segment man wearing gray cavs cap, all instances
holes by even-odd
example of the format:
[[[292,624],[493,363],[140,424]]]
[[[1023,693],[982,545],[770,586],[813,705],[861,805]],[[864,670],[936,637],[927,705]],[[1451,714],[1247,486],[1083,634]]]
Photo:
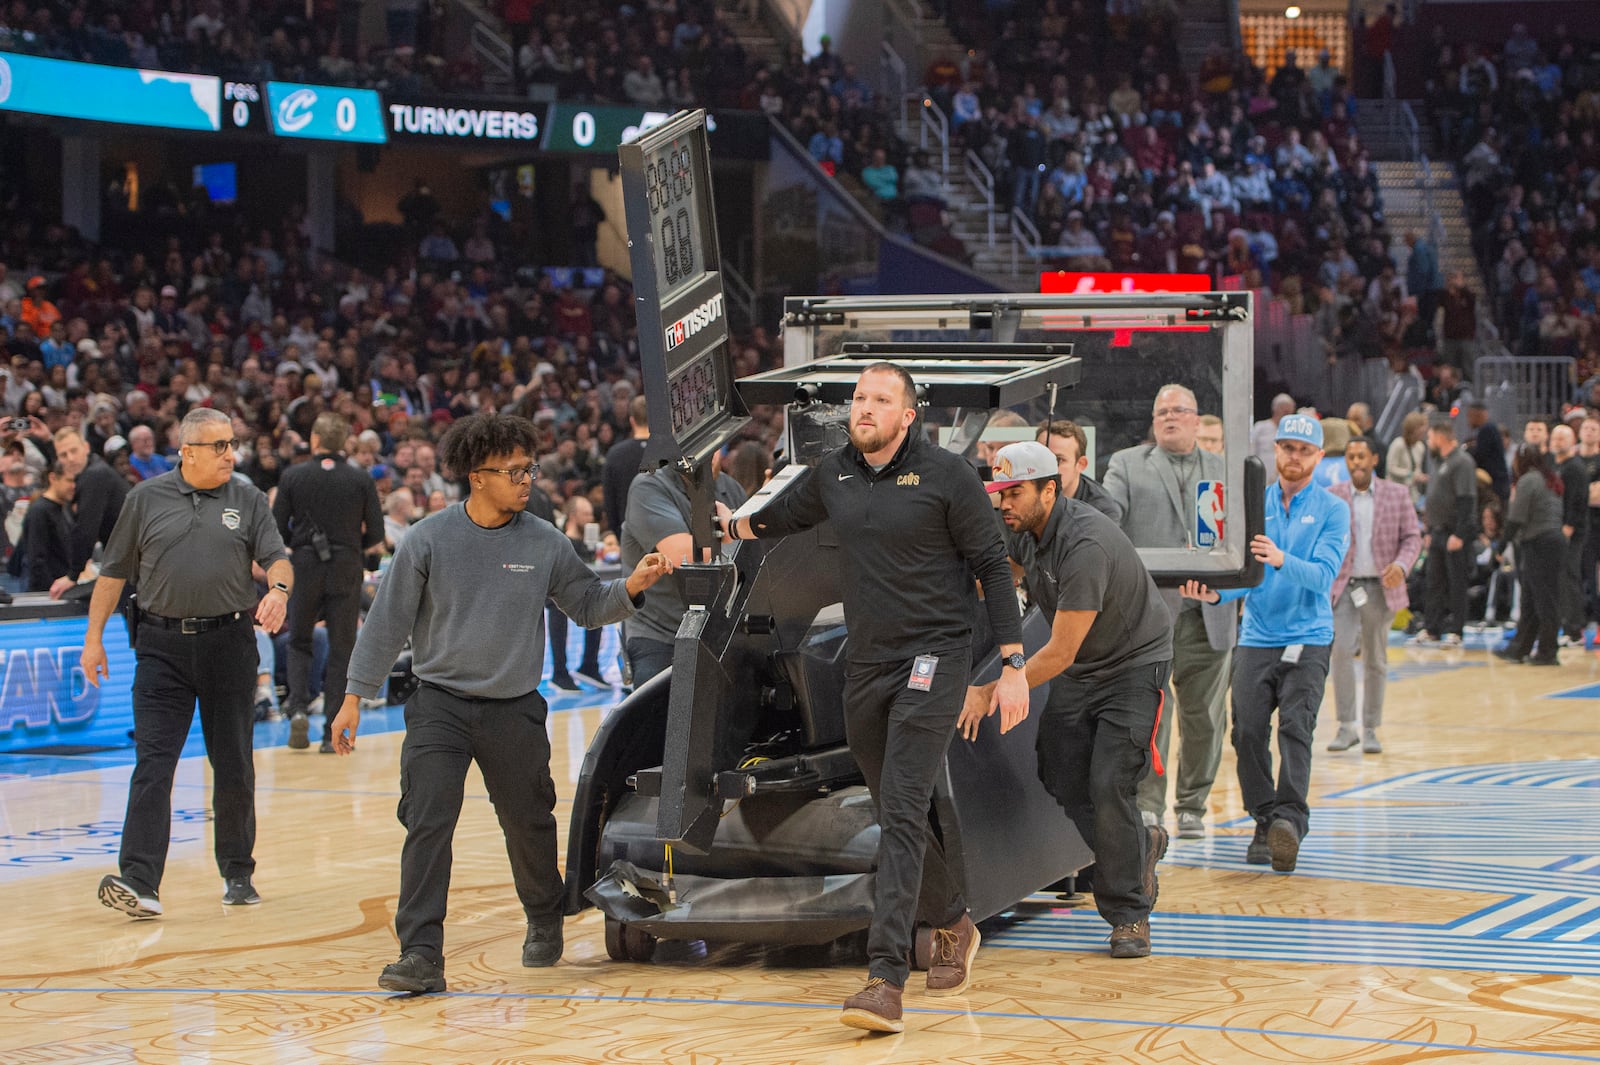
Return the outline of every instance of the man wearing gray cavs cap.
[[[1051,638],[1025,665],[1028,685],[1050,684],[1036,742],[1039,777],[1095,853],[1094,896],[1099,913],[1111,925],[1110,952],[1114,958],[1144,957],[1150,953],[1149,915],[1158,891],[1155,868],[1167,845],[1165,829],[1144,827],[1137,804],[1137,786],[1157,762],[1154,741],[1172,660],[1172,622],[1168,610],[1131,541],[1111,519],[1091,505],[1061,495],[1057,457],[1042,444],[1021,441],[998,451],[989,492],[999,494],[1009,557],[1022,568],[1030,601],[1052,622]],[[982,687],[971,690],[958,727],[971,740],[982,717],[991,712],[993,697]]]

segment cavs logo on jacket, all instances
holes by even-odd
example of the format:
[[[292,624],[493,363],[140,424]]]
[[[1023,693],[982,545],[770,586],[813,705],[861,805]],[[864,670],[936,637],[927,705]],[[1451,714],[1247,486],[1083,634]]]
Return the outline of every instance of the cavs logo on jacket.
[[[914,472],[909,472],[897,476],[896,483],[897,486],[915,486],[920,485],[920,475]]]

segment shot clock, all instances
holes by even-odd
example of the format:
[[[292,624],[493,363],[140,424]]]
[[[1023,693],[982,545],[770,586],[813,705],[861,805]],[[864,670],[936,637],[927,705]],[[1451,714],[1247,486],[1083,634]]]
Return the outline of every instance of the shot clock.
[[[729,332],[716,231],[704,111],[682,112],[618,148],[639,323],[641,360],[652,431],[645,458],[647,465],[684,461],[693,464],[704,460],[748,418],[733,388]]]

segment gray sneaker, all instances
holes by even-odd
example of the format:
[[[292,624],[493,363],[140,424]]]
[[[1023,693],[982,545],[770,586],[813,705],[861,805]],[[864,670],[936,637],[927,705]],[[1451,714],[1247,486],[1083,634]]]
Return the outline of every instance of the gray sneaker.
[[[1362,752],[1368,754],[1380,754],[1384,750],[1379,740],[1375,729],[1366,729],[1363,734],[1362,743]]]
[[[1206,836],[1204,819],[1201,814],[1189,812],[1180,812],[1178,816],[1178,839],[1198,839]]]
[[[1341,725],[1335,737],[1328,745],[1326,749],[1331,752],[1343,751],[1356,746],[1360,738],[1354,726]]]

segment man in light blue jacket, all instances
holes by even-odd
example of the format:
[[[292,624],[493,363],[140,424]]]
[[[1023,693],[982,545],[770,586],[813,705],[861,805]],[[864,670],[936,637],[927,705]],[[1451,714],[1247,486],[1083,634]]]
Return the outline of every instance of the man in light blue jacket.
[[[1313,472],[1323,456],[1323,430],[1317,418],[1296,413],[1279,421],[1275,444],[1278,480],[1266,488],[1265,531],[1252,540],[1251,553],[1267,567],[1262,582],[1254,588],[1217,592],[1193,580],[1183,587],[1183,596],[1206,603],[1243,598],[1246,608],[1239,643],[1234,653],[1232,690],[1233,738],[1242,797],[1257,826],[1246,860],[1284,873],[1295,870],[1300,842],[1310,825],[1308,800],[1312,736],[1327,680],[1334,627],[1331,590],[1348,548],[1351,524],[1349,505],[1313,483]],[[1270,744],[1273,712],[1278,713],[1279,768],[1274,779]]]

